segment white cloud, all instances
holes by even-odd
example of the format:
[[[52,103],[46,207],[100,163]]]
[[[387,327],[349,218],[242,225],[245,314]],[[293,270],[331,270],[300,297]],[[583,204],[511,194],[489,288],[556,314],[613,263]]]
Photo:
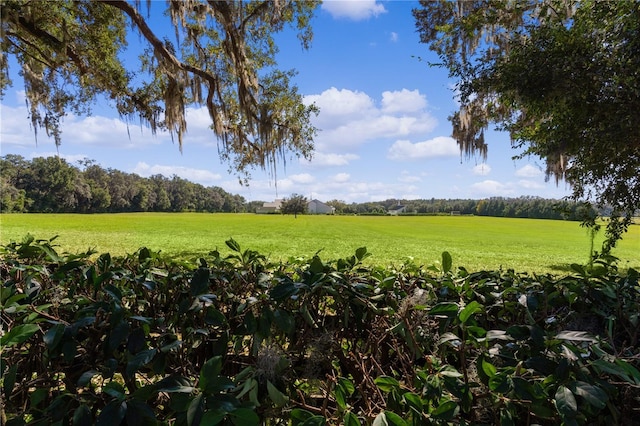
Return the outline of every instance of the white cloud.
[[[528,164],[518,169],[515,173],[515,175],[519,177],[532,178],[542,176],[543,172],[540,168],[530,165],[532,164]]]
[[[472,168],[472,172],[474,175],[485,176],[491,173],[492,168],[488,165],[484,163],[481,164],[479,164]]]
[[[334,175],[332,180],[337,183],[344,183],[349,181],[351,176],[347,173],[339,173],[335,175]]]
[[[421,182],[422,178],[418,176],[414,175],[407,171],[403,171],[402,170],[401,175],[398,179],[398,181],[405,183],[414,183]]]
[[[357,21],[367,19],[371,17],[376,17],[381,14],[387,12],[383,5],[378,3],[374,0],[325,0],[322,4],[322,9],[327,11],[335,18],[344,18]]]
[[[309,95],[304,98],[305,103],[310,104],[314,103],[319,107],[320,111],[318,117],[314,119],[314,123],[322,128],[328,125],[334,127],[357,119],[375,114],[375,107],[373,99],[369,97],[366,93],[332,87],[317,95]]]
[[[413,135],[422,135],[431,131],[437,126],[437,120],[426,110],[427,102],[424,95],[420,94],[418,90],[385,91],[382,95],[380,106],[366,93],[332,87],[317,95],[310,95],[304,98],[306,103],[315,103],[320,109],[319,115],[313,119],[313,123],[320,131],[315,139],[317,152],[324,153],[339,151],[343,153],[365,142],[382,138],[407,138]]]
[[[329,153],[315,152],[312,159],[308,164],[315,166],[343,166],[348,165],[351,161],[359,159],[359,156],[354,154],[343,154]]]
[[[392,145],[388,152],[387,158],[399,161],[407,161],[435,157],[454,156],[459,155],[459,150],[454,139],[440,136],[427,141],[419,142],[414,144],[406,140],[398,140]]]
[[[539,182],[528,180],[523,179],[518,181],[518,185],[522,188],[529,189],[543,189],[544,185]]]
[[[190,168],[181,166],[159,165],[155,165],[151,166],[144,162],[138,162],[132,172],[144,177],[148,177],[156,174],[160,174],[168,178],[175,175],[187,180],[209,186],[213,184],[221,179],[221,175],[211,172],[207,170]]]
[[[391,32],[390,37],[390,41],[395,43],[396,42],[397,42],[399,37],[398,33],[394,32]]]
[[[493,180],[486,180],[484,181],[475,183],[471,185],[471,189],[476,193],[480,195],[487,196],[510,196],[515,195],[515,191],[513,189],[511,184],[504,184],[500,182]]]
[[[302,184],[309,184],[315,182],[315,177],[307,173],[301,173],[303,174],[298,174],[290,176],[289,178],[293,183]]]
[[[401,91],[386,91],[382,93],[382,112],[387,113],[405,112],[409,113],[419,111],[424,109],[427,107],[427,103],[425,95],[420,94],[419,90],[415,90],[411,91],[403,88]]]

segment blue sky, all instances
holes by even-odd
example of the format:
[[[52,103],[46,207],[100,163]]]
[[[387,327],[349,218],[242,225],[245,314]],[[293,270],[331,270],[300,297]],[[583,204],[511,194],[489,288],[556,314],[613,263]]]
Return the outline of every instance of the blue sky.
[[[426,61],[438,61],[425,44],[420,44],[411,12],[418,2],[361,0],[341,1],[324,2],[313,20],[314,38],[310,50],[304,51],[294,33],[290,31],[277,35],[280,68],[299,70],[295,81],[306,102],[315,102],[321,112],[313,122],[319,130],[315,140],[316,152],[311,162],[294,158],[278,166],[277,184],[271,176],[256,169],[248,187],[239,185],[238,180],[218,158],[217,143],[208,127],[208,114],[205,109],[188,108],[188,130],[181,153],[168,134],[151,135],[150,130],[133,123],[128,125],[104,104],[99,103],[90,117],[66,116],[62,127],[63,141],[58,154],[72,163],[84,158],[96,160],[101,166],[148,176],[159,173],[169,177],[176,175],[207,186],[219,186],[248,200],[270,200],[296,193],[325,201],[339,199],[348,202],[364,202],[388,199],[517,197],[523,195],[560,198],[569,194],[569,187],[545,181],[542,162],[537,158],[512,161],[517,151],[511,150],[507,134],[488,131],[489,156],[485,164],[481,159],[464,159],[450,136],[451,128],[447,118],[456,108],[452,83],[445,70],[427,66]],[[20,78],[14,78],[14,87],[5,94],[0,112],[0,155],[18,154],[27,158],[56,155],[55,143],[40,132],[36,143],[27,116]]]

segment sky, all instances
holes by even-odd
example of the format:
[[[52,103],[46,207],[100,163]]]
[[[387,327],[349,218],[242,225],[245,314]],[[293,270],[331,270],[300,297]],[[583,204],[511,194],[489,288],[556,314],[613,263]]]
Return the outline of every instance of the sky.
[[[0,110],[0,155],[17,154],[29,159],[59,154],[73,165],[85,158],[94,160],[104,168],[112,168],[146,177],[156,174],[179,177],[208,186],[218,186],[249,201],[268,201],[296,194],[323,201],[367,202],[391,199],[479,199],[491,197],[537,196],[547,198],[561,198],[570,194],[570,188],[563,183],[546,182],[540,158],[511,159],[520,152],[511,148],[508,135],[493,131],[485,135],[489,148],[486,163],[480,158],[464,159],[451,135],[451,124],[447,119],[457,108],[453,82],[445,69],[427,66],[429,62],[437,62],[437,58],[419,38],[411,11],[419,3],[410,1],[332,0],[322,3],[312,22],[314,36],[311,48],[305,51],[292,30],[275,36],[281,52],[276,56],[281,69],[295,69],[299,72],[294,81],[306,103],[315,103],[321,111],[312,121],[319,131],[315,139],[315,152],[312,161],[294,158],[278,165],[276,177],[255,169],[248,186],[241,185],[237,176],[228,172],[229,167],[218,158],[217,142],[211,132],[207,109],[194,107],[187,110],[188,131],[184,138],[182,152],[167,133],[152,134],[148,128],[124,121],[104,103],[96,105],[91,116],[66,115],[62,125],[62,144],[57,150],[54,142],[40,131],[36,142],[28,117],[21,80],[14,77],[14,86],[5,93]]]

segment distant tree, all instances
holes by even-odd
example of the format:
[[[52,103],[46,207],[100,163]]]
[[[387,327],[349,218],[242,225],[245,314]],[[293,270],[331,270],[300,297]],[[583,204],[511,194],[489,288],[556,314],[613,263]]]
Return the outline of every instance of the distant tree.
[[[307,200],[304,196],[294,193],[288,198],[283,200],[281,207],[281,214],[293,214],[297,219],[297,214],[301,214],[307,212]]]
[[[640,204],[640,81],[638,74],[640,64],[640,8],[637,1],[557,0],[527,0],[512,2],[500,0],[472,1],[467,0],[445,1],[420,0],[421,7],[414,10],[417,27],[422,41],[439,55],[441,63],[456,81],[461,108],[450,117],[454,136],[464,154],[487,156],[484,132],[491,123],[510,133],[513,146],[521,150],[519,156],[536,155],[547,161],[547,176],[571,183],[573,200],[593,201],[601,208],[611,206],[611,218],[607,226],[607,239],[602,250],[608,251],[626,230]],[[587,225],[595,226],[595,222],[588,220]]]
[[[86,114],[99,95],[111,99],[118,113],[125,118],[137,117],[154,131],[163,128],[176,135],[181,149],[187,125],[185,117],[187,105],[206,106],[211,120],[212,139],[220,140],[220,157],[245,178],[252,167],[273,168],[279,158],[290,152],[309,158],[313,147],[314,128],[309,117],[316,112],[316,107],[306,105],[291,80],[296,71],[278,69],[276,59],[277,47],[273,36],[289,25],[296,28],[303,47],[308,48],[312,38],[310,22],[318,1],[266,1],[202,0],[166,2],[166,10],[158,10],[160,2],[111,0],[53,0],[43,1],[1,0],[0,5],[2,30],[0,34],[0,97],[11,84],[8,64],[18,63],[34,130],[43,129],[55,139],[56,145],[61,143],[60,121],[66,113]],[[127,45],[137,46],[134,40],[142,45],[139,51],[127,52]],[[150,25],[150,13],[156,19],[165,19],[164,23]],[[155,28],[164,28],[165,32],[157,33]],[[146,2],[148,11],[140,10]]]

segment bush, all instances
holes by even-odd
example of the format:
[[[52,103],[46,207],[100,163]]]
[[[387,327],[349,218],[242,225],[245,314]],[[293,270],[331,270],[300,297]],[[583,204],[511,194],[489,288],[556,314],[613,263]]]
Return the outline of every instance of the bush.
[[[226,258],[214,251],[194,265],[173,262],[145,248],[120,259],[93,253],[57,254],[52,240],[37,240],[30,236],[2,248],[2,366],[2,424],[169,424],[184,425],[239,424],[383,424],[406,425],[437,424],[634,424],[640,404],[640,353],[638,342],[640,287],[635,269],[619,275],[612,258],[602,258],[589,270],[574,264],[572,275],[561,277],[520,274],[513,271],[451,271],[451,258],[445,251],[440,266],[423,267],[409,262],[394,268],[364,267],[361,261],[370,255],[364,247],[345,259],[324,261],[318,256],[276,265],[254,250],[243,250],[233,239],[226,242],[234,253]]]

